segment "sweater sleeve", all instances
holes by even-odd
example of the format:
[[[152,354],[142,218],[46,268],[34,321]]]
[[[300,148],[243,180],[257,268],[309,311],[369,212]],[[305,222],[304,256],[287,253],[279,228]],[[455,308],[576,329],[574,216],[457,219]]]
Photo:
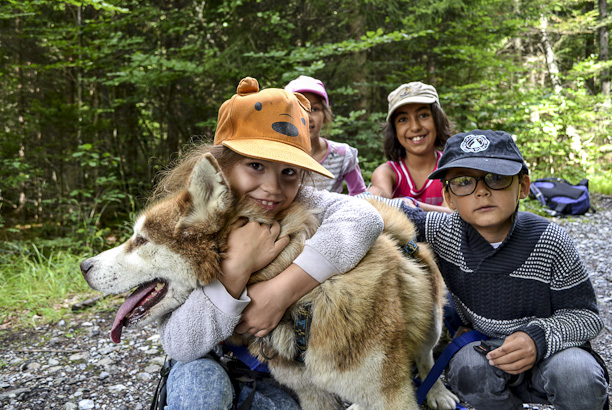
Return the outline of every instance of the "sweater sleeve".
[[[321,224],[315,235],[306,242],[304,250],[293,262],[319,282],[323,282],[332,275],[344,273],[355,267],[367,252],[383,230],[384,223],[378,211],[370,204],[365,201],[352,197],[322,190],[318,191],[311,187],[304,186],[298,198],[310,208],[320,210],[317,214]]]
[[[349,195],[353,196],[366,191],[365,181],[364,180],[359,166],[358,153],[357,149],[354,148],[347,145],[347,149],[343,173],[343,178],[347,185]]]
[[[547,358],[557,352],[570,347],[580,346],[586,342],[595,338],[603,328],[603,322],[598,313],[596,296],[588,274],[572,240],[563,229],[552,223],[543,236],[542,243],[555,243],[556,247],[547,249],[551,253],[552,269],[552,277],[550,285],[550,289],[553,314],[546,318],[537,318],[528,323],[522,330],[531,336],[538,350],[538,360]]]
[[[239,299],[234,299],[219,281],[215,281],[207,286],[194,290],[187,299],[184,304],[160,320],[159,329],[162,346],[167,354],[171,357],[182,362],[189,362],[202,357],[214,348],[217,344],[230,336],[238,323],[242,312],[250,301],[245,290]]]

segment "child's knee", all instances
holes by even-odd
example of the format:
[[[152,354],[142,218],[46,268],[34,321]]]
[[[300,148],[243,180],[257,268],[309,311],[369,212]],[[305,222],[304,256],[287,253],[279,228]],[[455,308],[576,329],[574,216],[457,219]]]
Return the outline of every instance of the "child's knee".
[[[607,393],[607,384],[605,380],[603,369],[591,355],[591,354],[579,348],[571,348],[557,353],[548,359],[548,363],[542,367],[542,374],[545,380],[545,388],[547,392],[561,402],[589,403],[593,402],[604,401]],[[550,400],[554,402],[555,398]]]
[[[175,370],[180,373],[184,373],[200,377],[204,379],[208,379],[210,378],[215,379],[225,377],[226,373],[223,367],[219,363],[212,359],[207,358],[203,358],[186,363],[178,362]]]
[[[167,383],[168,403],[170,409],[177,408],[227,408],[231,405],[234,393],[231,381],[224,369],[220,364],[211,359],[205,358],[186,363],[177,362],[172,369],[169,375]],[[210,405],[214,407],[207,407]]]
[[[454,391],[467,393],[471,392],[475,393],[484,387],[483,381],[492,382],[498,378],[500,387],[505,384],[502,371],[490,365],[486,359],[485,356],[475,351],[473,347],[475,343],[470,343],[457,352],[451,361],[447,370],[446,375],[447,380]]]

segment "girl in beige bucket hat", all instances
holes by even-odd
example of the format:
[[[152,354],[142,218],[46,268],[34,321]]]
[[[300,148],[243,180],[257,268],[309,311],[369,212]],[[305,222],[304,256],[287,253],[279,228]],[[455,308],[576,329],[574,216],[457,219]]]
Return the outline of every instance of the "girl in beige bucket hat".
[[[368,192],[388,198],[407,197],[426,210],[451,212],[444,204],[442,185],[439,181],[428,180],[427,176],[436,169],[446,141],[451,135],[451,124],[440,105],[437,91],[433,86],[420,82],[411,82],[400,86],[390,93],[388,97],[389,107],[385,125],[383,129],[385,155],[388,161],[377,167],[372,176]]]
[[[249,387],[237,392],[219,362],[211,358],[208,352],[220,350],[219,344],[235,331],[262,337],[276,326],[287,307],[331,276],[347,272],[359,262],[382,231],[384,222],[373,206],[363,200],[302,185],[304,174],[311,171],[330,177],[330,173],[309,155],[310,149],[308,119],[309,101],[301,95],[280,89],[260,89],[256,79],[247,77],[241,81],[236,94],[220,107],[214,146],[197,146],[159,184],[158,190],[163,196],[172,194],[181,188],[194,165],[206,151],[212,153],[223,170],[232,189],[274,216],[298,200],[315,211],[321,225],[292,265],[273,279],[244,287],[251,274],[269,263],[289,242],[286,237],[279,238],[279,225],[265,226],[255,222],[241,223],[229,235],[227,255],[222,265],[223,271],[219,280],[194,291],[183,305],[160,322],[161,343],[166,353],[179,362],[172,367],[167,383],[167,409],[192,408],[229,408],[235,396],[238,406],[249,397]],[[300,409],[291,395],[277,386],[269,378],[257,381],[257,388],[252,398],[254,408]],[[262,370],[248,358],[243,361],[253,369]]]

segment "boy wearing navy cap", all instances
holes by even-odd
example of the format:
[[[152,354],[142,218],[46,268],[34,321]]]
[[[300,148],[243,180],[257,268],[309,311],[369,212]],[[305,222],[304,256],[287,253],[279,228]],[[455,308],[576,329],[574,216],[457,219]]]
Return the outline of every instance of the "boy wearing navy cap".
[[[527,165],[511,136],[503,131],[475,130],[453,136],[447,142],[437,169],[428,179],[440,179],[444,186],[444,198],[454,213],[450,215],[436,212],[426,213],[405,203],[401,205],[403,210],[418,227],[420,240],[428,242],[434,251],[456,309],[464,325],[473,328],[494,339],[504,339],[502,346],[484,355],[473,349],[477,342],[464,346],[448,364],[446,377],[454,392],[478,409],[523,409],[522,403],[552,403],[556,409],[602,409],[607,398],[606,370],[589,351],[589,341],[596,337],[604,326],[598,312],[595,293],[584,265],[571,239],[563,229],[546,219],[527,212],[518,212],[518,201],[528,195],[530,183]]]

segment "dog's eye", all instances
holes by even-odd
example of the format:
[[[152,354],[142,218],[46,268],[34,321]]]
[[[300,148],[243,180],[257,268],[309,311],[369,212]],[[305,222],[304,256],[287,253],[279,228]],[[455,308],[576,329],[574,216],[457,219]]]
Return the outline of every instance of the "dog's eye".
[[[132,241],[133,247],[138,247],[143,245],[147,243],[148,241],[147,239],[139,235]]]

